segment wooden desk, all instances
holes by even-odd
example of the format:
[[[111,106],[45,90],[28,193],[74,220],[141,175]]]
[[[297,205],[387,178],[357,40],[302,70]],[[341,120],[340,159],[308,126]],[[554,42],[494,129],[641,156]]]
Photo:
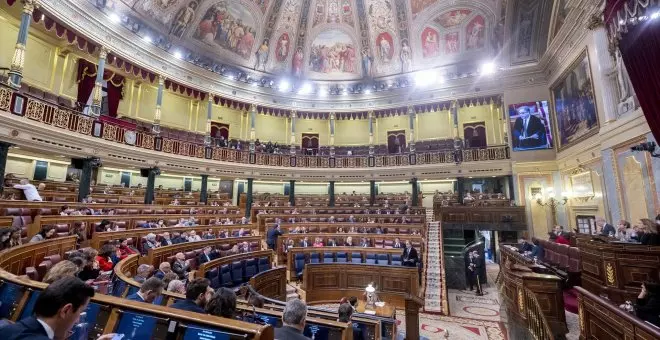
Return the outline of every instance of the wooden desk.
[[[381,317],[396,319],[396,309],[392,304],[385,303],[385,305],[381,307],[376,306],[374,315]],[[367,312],[365,300],[359,299],[355,310],[359,313],[363,313],[372,314]]]
[[[362,296],[368,284],[373,284],[381,301],[384,301],[392,306],[401,308],[405,308],[405,293],[417,295],[419,287],[417,268],[400,266],[347,263],[321,263],[319,264],[307,264],[304,269],[303,288],[306,293],[306,301],[311,304],[318,303],[335,303],[343,297],[352,296]]]

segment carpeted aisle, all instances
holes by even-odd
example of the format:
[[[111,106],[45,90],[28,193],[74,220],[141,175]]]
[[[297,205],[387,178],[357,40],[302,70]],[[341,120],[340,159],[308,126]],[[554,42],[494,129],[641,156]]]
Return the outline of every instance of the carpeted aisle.
[[[446,297],[443,296],[444,289],[443,284],[443,272],[441,254],[439,222],[429,222],[426,236],[427,238],[427,250],[425,274],[426,281],[425,284],[425,302],[424,311],[430,313],[437,313],[446,314],[446,305],[443,301]]]

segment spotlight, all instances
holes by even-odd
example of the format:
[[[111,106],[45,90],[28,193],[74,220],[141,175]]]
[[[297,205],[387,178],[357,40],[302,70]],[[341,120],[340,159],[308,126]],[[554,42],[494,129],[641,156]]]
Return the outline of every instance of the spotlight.
[[[110,19],[113,23],[119,23],[121,19],[118,14],[114,13],[110,13],[109,17]]]
[[[366,89],[364,92],[364,94],[368,95],[371,94],[371,90],[370,89]]]
[[[417,72],[414,77],[415,84],[419,87],[425,87],[430,85],[436,77],[435,76],[435,72],[431,71],[424,71],[422,72]]]
[[[651,15],[650,17],[652,20],[660,18],[660,11],[656,12],[652,14]]]
[[[180,51],[176,50],[178,51],[174,51],[174,57],[178,59],[182,59],[183,58],[183,54]]]
[[[481,67],[481,74],[486,75],[490,75],[496,72],[496,67],[495,63],[491,62],[486,62],[488,63],[484,63]]]
[[[228,74],[228,79],[233,80],[235,79],[235,76],[231,74],[229,76]]]
[[[152,43],[153,41],[151,37],[147,35],[146,34],[143,38],[144,41],[148,43]]]
[[[312,85],[309,83],[304,83],[302,87],[300,89],[298,93],[299,94],[303,95],[310,94],[313,90]]]
[[[281,80],[278,86],[280,92],[285,92],[289,89],[290,85],[288,81],[286,80]]]

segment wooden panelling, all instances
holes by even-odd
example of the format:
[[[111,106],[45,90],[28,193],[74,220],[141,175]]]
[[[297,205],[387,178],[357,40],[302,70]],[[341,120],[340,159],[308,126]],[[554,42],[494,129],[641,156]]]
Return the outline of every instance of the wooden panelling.
[[[260,273],[254,276],[250,280],[250,286],[258,293],[267,298],[278,300],[283,302],[286,301],[286,267],[278,267]]]
[[[68,237],[57,238],[38,242],[25,244],[12,248],[0,252],[0,268],[15,275],[24,275],[26,267],[36,267],[42,261],[44,257],[57,254],[64,258],[66,251],[76,250],[76,239],[73,235]]]

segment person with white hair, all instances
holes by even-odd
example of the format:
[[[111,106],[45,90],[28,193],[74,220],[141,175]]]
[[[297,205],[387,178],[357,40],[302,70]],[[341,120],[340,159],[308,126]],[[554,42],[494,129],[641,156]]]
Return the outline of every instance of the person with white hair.
[[[156,235],[157,234],[151,233],[150,233],[145,237],[146,239],[143,245],[143,249],[145,253],[150,249],[154,249],[160,247],[160,242],[157,242]]]
[[[21,179],[19,184],[14,185],[14,188],[22,190],[25,196],[27,201],[43,201],[36,187],[30,183],[27,179]],[[39,183],[39,189],[42,190],[46,187],[44,183]]]
[[[300,340],[309,340],[309,338],[303,335],[307,313],[307,306],[301,299],[292,299],[287,302],[282,315],[283,326],[275,329],[275,339]]]
[[[182,294],[186,294],[186,288],[184,282],[180,280],[173,280],[168,284],[167,291]]]

